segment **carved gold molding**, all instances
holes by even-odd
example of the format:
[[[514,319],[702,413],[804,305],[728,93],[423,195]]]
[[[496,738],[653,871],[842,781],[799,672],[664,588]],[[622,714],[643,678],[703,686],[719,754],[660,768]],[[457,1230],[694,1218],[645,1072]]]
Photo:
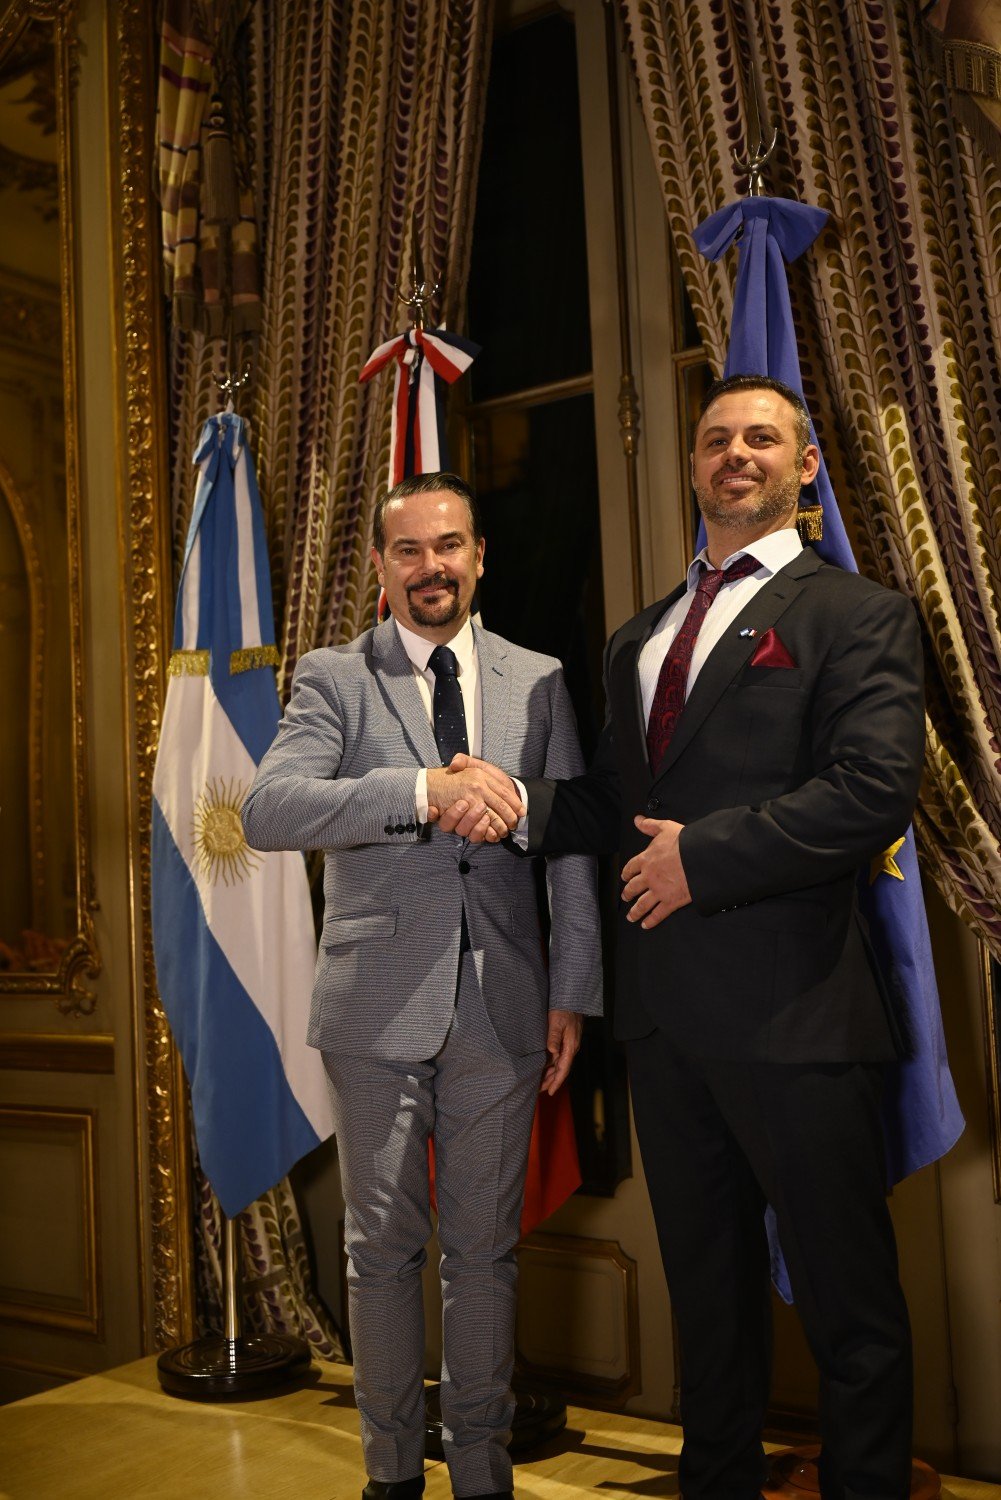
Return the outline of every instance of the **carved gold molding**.
[[[191,1235],[191,1168],[183,1074],[158,995],[153,957],[148,849],[152,806],[152,775],[164,694],[170,599],[169,505],[164,440],[168,412],[162,342],[158,234],[151,197],[155,96],[152,12],[144,0],[123,0],[109,11],[107,74],[110,92],[112,183],[111,201],[114,283],[120,290],[115,338],[116,380],[121,407],[118,453],[123,638],[126,643],[123,684],[132,783],[128,809],[133,898],[131,917],[136,1118],[146,1122],[146,1152],[139,1181],[140,1231],[143,1283],[151,1294],[152,1326],[143,1307],[144,1341],[149,1349],[187,1342],[193,1335],[193,1249]]]
[[[637,461],[640,435],[639,402],[633,371],[629,282],[626,249],[626,216],[622,158],[622,137],[619,102],[619,51],[614,0],[604,0],[605,42],[611,163],[612,169],[611,195],[613,216],[621,367],[618,407],[619,426],[626,471],[626,505],[629,527],[633,605],[638,612],[643,604]]]
[[[28,509],[10,471],[0,457],[0,492],[6,500],[12,515],[24,558],[29,590],[29,639],[30,643],[28,697],[28,751],[30,854],[33,921],[37,927],[44,900],[44,847],[42,753],[44,658],[46,631],[42,565]]]
[[[31,1105],[5,1105],[0,1108],[0,1125],[23,1131],[55,1130],[77,1137],[80,1152],[81,1200],[80,1246],[83,1252],[83,1294],[80,1308],[53,1306],[46,1302],[41,1292],[35,1301],[28,1295],[0,1297],[0,1321],[58,1330],[101,1338],[103,1322],[101,1297],[95,1128],[96,1111],[51,1107],[41,1108]]]
[[[997,967],[987,946],[981,941],[980,947],[981,990],[985,1056],[986,1089],[988,1112],[988,1130],[991,1155],[994,1197],[995,1203],[1001,1203],[1001,991],[996,981]]]
[[[71,125],[72,101],[77,73],[77,0],[13,0],[0,10],[0,56],[15,43],[26,27],[36,21],[52,27],[55,62],[59,179],[62,344],[72,712],[73,786],[76,887],[76,933],[61,955],[58,969],[52,973],[5,973],[0,976],[0,995],[54,996],[60,1012],[76,1017],[92,1013],[97,998],[86,982],[96,978],[101,968],[93,919],[96,903],[90,862],[82,583],[74,220],[73,211],[74,137]]]

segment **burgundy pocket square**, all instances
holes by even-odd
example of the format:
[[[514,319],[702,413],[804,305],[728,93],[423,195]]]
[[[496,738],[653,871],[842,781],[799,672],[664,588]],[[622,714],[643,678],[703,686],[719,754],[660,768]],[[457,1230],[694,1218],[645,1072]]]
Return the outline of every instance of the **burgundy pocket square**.
[[[798,665],[773,628],[768,630],[762,635],[749,663],[752,667],[794,668]]]

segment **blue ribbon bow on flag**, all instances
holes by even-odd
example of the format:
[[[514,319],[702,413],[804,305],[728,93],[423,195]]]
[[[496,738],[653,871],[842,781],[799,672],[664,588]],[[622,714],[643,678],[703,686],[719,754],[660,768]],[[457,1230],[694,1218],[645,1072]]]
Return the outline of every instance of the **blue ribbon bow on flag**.
[[[913,832],[909,827],[902,842],[859,875],[859,902],[881,970],[907,1042],[907,1054],[885,1072],[883,1118],[889,1180],[892,1184],[946,1154],[965,1127],[947,1061],[939,1002]],[[830,216],[825,211],[793,200],[749,196],[714,213],[692,232],[697,247],[708,260],[717,261],[737,241],[740,247],[730,337],[724,375],[757,374],[777,378],[802,396],[803,386],[785,266],[811,246]],[[803,502],[822,506],[824,538],[813,545],[825,562],[857,573],[853,557],[822,453],[814,485],[804,488]],[[791,1302],[788,1276],[778,1248],[773,1215],[768,1210],[775,1288]],[[811,442],[817,443],[811,421]]]
[[[153,784],[152,877],[154,953],[161,999],[186,1067],[200,1161],[226,1215],[231,1218],[278,1182],[294,1163],[334,1131],[322,1057],[304,1042],[317,947],[304,857],[296,852],[262,854],[248,848],[239,814],[261,758],[276,734],[280,712],[273,667],[278,663],[261,505],[242,418],[226,412],[206,420],[194,461],[200,470],[176,608],[174,644]]]

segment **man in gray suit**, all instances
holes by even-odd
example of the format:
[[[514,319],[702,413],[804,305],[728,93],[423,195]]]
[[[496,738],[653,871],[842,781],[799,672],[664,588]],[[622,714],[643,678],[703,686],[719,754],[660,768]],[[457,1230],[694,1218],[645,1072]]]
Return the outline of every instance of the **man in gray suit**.
[[[407,479],[378,502],[372,557],[393,616],[346,647],[311,651],[298,662],[288,709],[243,808],[247,839],[257,849],[325,850],[325,914],[308,1037],[322,1051],[332,1086],[343,1189],[355,1384],[368,1475],[362,1500],[410,1500],[423,1492],[424,1344],[421,1275],[430,1230],[428,1140],[434,1139],[443,1311],[442,1413],[444,1445],[455,1496],[509,1500],[516,1263],[527,1154],[537,1093],[561,1087],[579,1045],[582,1015],[601,1013],[601,970],[593,861],[574,855],[545,861],[551,928],[546,961],[532,860],[511,860],[501,846],[523,811],[523,793],[510,776],[566,778],[584,769],[560,663],[513,645],[471,623],[470,609],[485,550],[474,499],[464,481],[448,473]],[[428,817],[449,808],[472,819],[483,842],[474,844],[433,826]],[[492,764],[447,777],[442,767],[465,751]]]

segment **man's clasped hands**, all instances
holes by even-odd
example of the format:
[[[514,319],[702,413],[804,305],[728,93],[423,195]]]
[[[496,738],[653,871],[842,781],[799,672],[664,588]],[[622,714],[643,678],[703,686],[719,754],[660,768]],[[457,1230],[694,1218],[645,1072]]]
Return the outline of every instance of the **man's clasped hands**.
[[[428,820],[474,843],[498,843],[516,830],[528,811],[512,778],[488,761],[460,753],[445,767],[427,770]],[[628,861],[620,874],[623,882],[622,899],[630,904],[628,920],[648,930],[691,901],[681,857],[679,840],[683,825],[675,821],[639,816],[634,819],[635,827],[650,840],[647,847]]]

